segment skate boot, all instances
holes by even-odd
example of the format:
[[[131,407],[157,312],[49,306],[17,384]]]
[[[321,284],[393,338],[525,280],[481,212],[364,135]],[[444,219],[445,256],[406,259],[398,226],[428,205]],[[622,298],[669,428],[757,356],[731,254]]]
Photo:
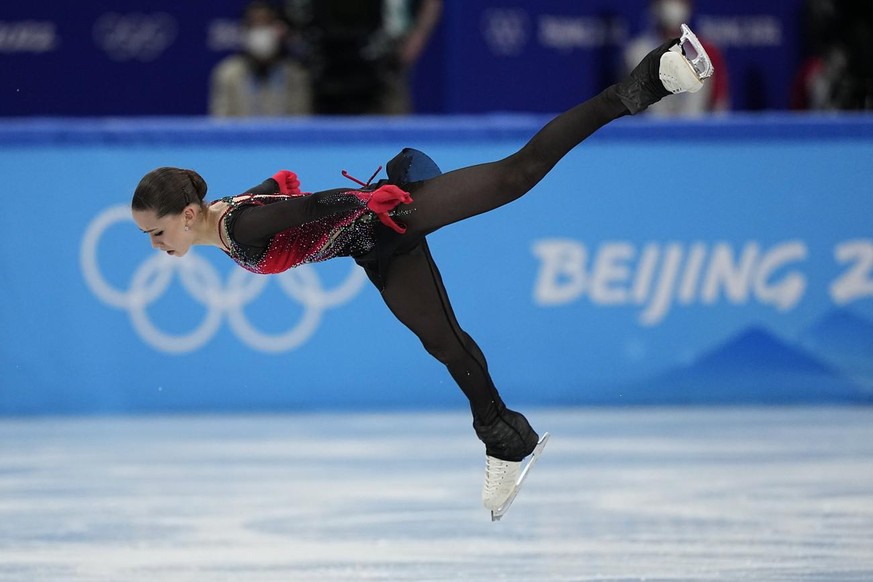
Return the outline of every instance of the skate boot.
[[[492,515],[502,507],[513,493],[521,473],[521,462],[506,461],[486,455],[486,474],[482,492],[482,501],[486,509],[492,512]]]
[[[662,55],[660,60],[659,77],[666,89],[672,93],[691,92],[698,92],[703,86],[703,80],[713,76],[714,68],[710,59],[700,41],[687,25],[681,24],[682,34],[677,44],[670,48],[669,52]]]
[[[503,407],[494,421],[486,425],[475,419],[474,425],[477,435],[486,445],[486,475],[482,493],[483,504],[491,513],[493,522],[499,520],[509,508],[519,491],[523,482],[545,445],[549,435],[546,432],[541,440],[523,415]],[[530,455],[528,463],[522,469],[522,461]]]
[[[687,25],[681,25],[682,35],[679,39],[670,40],[648,54],[632,72],[626,80],[618,84],[618,97],[633,115],[638,113],[668,95],[685,92],[697,92],[702,88],[704,80],[714,73],[711,60],[700,42]]]

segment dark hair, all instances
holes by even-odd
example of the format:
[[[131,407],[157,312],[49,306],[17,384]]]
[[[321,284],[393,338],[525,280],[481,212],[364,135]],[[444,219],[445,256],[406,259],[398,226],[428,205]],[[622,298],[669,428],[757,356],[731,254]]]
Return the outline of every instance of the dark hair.
[[[203,206],[207,189],[207,185],[201,176],[196,172],[192,170],[170,167],[161,167],[151,171],[144,176],[139,183],[132,198],[131,206],[134,211],[153,210],[158,218],[168,215],[180,214],[188,204],[195,203]]]

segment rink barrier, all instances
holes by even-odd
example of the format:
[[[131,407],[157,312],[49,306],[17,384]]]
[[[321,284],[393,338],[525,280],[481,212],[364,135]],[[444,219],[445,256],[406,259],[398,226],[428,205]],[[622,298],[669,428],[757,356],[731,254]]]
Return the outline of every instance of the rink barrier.
[[[225,120],[196,117],[101,118],[97,119],[81,118],[0,118],[0,147],[133,144],[152,145],[294,144],[303,141],[310,143],[374,143],[499,141],[527,139],[551,119],[553,115],[494,114],[488,115],[423,116],[407,118],[385,117],[343,117]],[[739,114],[701,119],[671,120],[627,118],[600,129],[592,140],[702,140],[707,141],[788,139],[793,140],[873,139],[873,116],[863,114],[819,115],[780,113]]]
[[[478,341],[504,398],[516,406],[811,404],[868,404],[873,393],[873,116],[760,114],[677,121],[627,117],[603,129],[560,162],[531,195],[488,215],[460,223],[429,237],[461,325]],[[248,275],[212,249],[200,249],[181,261],[154,252],[130,220],[128,204],[139,177],[158,165],[182,165],[200,170],[209,184],[209,198],[236,193],[284,167],[298,171],[305,191],[352,185],[340,176],[341,168],[364,178],[406,145],[426,150],[444,171],[505,156],[521,146],[550,116],[497,114],[480,117],[353,118],[223,121],[184,118],[0,120],[0,164],[8,203],[27,203],[33,214],[13,205],[0,254],[4,280],[0,320],[0,415],[464,408],[467,404],[444,370],[389,313],[351,260],[304,267],[275,278]]]

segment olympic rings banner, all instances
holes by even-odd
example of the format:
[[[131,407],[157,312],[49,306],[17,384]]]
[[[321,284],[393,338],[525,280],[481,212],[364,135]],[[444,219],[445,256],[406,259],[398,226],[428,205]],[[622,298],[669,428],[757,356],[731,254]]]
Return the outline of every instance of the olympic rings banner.
[[[81,261],[82,273],[89,288],[104,304],[126,311],[139,336],[154,349],[170,353],[186,353],[200,349],[217,333],[224,315],[237,337],[247,345],[262,352],[281,352],[291,350],[305,343],[315,333],[325,310],[349,301],[358,294],[366,279],[362,270],[354,269],[340,286],[329,290],[324,288],[315,267],[308,265],[272,277],[259,277],[243,269],[233,269],[225,285],[215,268],[195,251],[189,252],[185,261],[177,261],[164,254],[155,254],[140,264],[132,277],[128,289],[118,289],[106,280],[98,263],[98,250],[105,232],[116,223],[132,222],[129,205],[115,205],[102,212],[88,227],[81,246]],[[205,309],[201,322],[192,330],[178,335],[162,331],[151,320],[147,309],[166,294],[175,277],[185,292]],[[251,323],[245,313],[245,307],[257,299],[271,281],[276,282],[288,300],[298,303],[304,311],[299,319],[288,331],[277,334],[264,333]]]
[[[179,1],[175,0],[92,0],[85,2],[59,2],[55,0],[9,1],[0,10],[0,64],[5,90],[0,92],[0,114],[21,116],[62,115],[201,115],[207,112],[211,71],[222,58],[240,48],[240,17],[246,2],[242,0]],[[649,26],[649,0],[555,0],[544,2],[515,0],[468,0],[444,3],[443,16],[414,71],[412,85],[417,112],[473,113],[497,111],[556,112],[571,107],[578,97],[596,94],[623,73],[622,49]],[[801,70],[805,55],[802,41],[804,0],[770,0],[766,2],[733,2],[725,0],[696,0],[691,23],[697,33],[721,49],[725,58],[732,103],[736,110],[787,110],[792,80]],[[275,4],[291,6],[307,3],[291,0]]]
[[[871,118],[753,116],[679,122],[626,119],[606,128],[567,156],[531,193],[511,205],[439,231],[428,238],[461,325],[483,348],[496,382],[510,404],[556,406],[610,404],[870,403],[873,390],[873,135]],[[181,119],[8,122],[0,125],[0,166],[6,187],[6,243],[0,247],[4,296],[0,309],[0,414],[244,411],[341,409],[464,408],[467,403],[442,366],[427,355],[415,337],[396,322],[360,269],[348,259],[302,267],[277,276],[256,276],[240,269],[214,248],[197,248],[182,259],[157,253],[129,218],[128,203],[139,177],[156,166],[195,167],[209,182],[209,198],[239,193],[282,168],[296,170],[306,191],[342,186],[341,169],[363,176],[408,145],[428,152],[444,171],[509,155],[548,118],[510,117],[379,120],[318,120],[227,124]]]

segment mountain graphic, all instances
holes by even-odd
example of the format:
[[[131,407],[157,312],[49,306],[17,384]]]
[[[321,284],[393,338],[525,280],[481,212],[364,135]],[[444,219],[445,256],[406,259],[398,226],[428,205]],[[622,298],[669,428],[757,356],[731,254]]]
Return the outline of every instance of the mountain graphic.
[[[798,341],[804,349],[815,353],[858,383],[869,393],[873,394],[873,323],[847,309],[836,309],[826,314],[803,332]]]
[[[691,365],[673,369],[647,380],[626,386],[619,391],[621,400],[629,404],[775,404],[858,403],[872,401],[862,389],[836,369],[800,348],[793,347],[762,328],[752,327],[740,333],[714,349],[704,354]]]

